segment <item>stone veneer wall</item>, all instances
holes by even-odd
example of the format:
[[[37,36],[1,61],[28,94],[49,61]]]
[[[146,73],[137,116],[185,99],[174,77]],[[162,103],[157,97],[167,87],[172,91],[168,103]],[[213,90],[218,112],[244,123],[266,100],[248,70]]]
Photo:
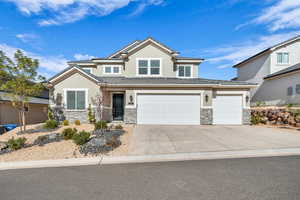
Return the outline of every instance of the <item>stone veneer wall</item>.
[[[70,123],[72,123],[76,120],[80,120],[81,123],[88,123],[88,111],[84,110],[86,111],[66,111],[65,109],[64,114],[66,120],[69,120]]]
[[[112,113],[112,108],[104,108],[103,111],[103,120],[108,121],[112,121],[113,120]]]
[[[125,108],[124,117],[124,122],[130,124],[136,124],[137,122],[137,109],[135,108]]]
[[[200,121],[201,125],[212,125],[213,123],[213,112],[212,108],[202,108],[200,114]]]
[[[242,120],[243,125],[250,125],[251,123],[251,109],[243,109],[243,113]]]

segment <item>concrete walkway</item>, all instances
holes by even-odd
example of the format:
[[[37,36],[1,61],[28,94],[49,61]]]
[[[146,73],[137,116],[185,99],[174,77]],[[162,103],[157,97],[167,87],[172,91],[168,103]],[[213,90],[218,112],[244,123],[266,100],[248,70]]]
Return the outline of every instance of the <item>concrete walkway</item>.
[[[300,131],[277,128],[273,128],[253,126],[169,126],[147,125],[139,125],[134,130],[133,136],[130,148],[131,155],[144,155],[167,154],[177,153],[200,152],[231,151],[256,150],[291,148],[300,148]]]

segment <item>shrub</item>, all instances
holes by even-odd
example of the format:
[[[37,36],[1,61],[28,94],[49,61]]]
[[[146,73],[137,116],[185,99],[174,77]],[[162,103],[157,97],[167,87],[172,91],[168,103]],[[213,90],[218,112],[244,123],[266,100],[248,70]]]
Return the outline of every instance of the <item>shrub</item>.
[[[25,137],[17,138],[19,139],[14,139],[14,137],[12,137],[12,138],[8,140],[7,144],[9,148],[13,150],[17,150],[23,148],[25,145],[25,143],[27,139]]]
[[[49,105],[48,110],[47,116],[48,114],[48,120],[54,120],[54,115],[53,111],[50,107]]]
[[[115,128],[115,129],[122,130],[123,130],[123,126],[119,124],[120,125],[116,125]]]
[[[257,107],[264,106],[267,104],[263,101],[257,101],[256,104]]]
[[[89,104],[88,111],[88,117],[89,123],[94,123],[97,121],[95,119],[95,115],[92,110],[91,105],[92,104]]]
[[[90,135],[90,133],[85,131],[80,131],[82,132],[76,133],[74,134],[72,138],[75,144],[78,145],[82,145],[89,141]]]
[[[68,126],[69,125],[69,121],[68,120],[64,120],[63,123],[64,126]]]
[[[63,130],[62,135],[65,140],[69,140],[73,138],[74,134],[77,133],[77,129],[75,128],[71,129],[73,128],[67,128]]]
[[[47,120],[44,125],[44,128],[49,129],[54,129],[58,127],[59,123],[55,120]]]
[[[103,129],[101,130],[106,129],[107,129],[108,125],[107,127],[107,122],[103,120],[99,121],[94,124],[94,129],[96,130]]]
[[[81,124],[80,120],[75,120],[74,124],[75,122],[75,125],[79,126]]]
[[[256,115],[255,116],[251,116],[251,124],[256,125],[262,122],[262,118],[260,116]]]

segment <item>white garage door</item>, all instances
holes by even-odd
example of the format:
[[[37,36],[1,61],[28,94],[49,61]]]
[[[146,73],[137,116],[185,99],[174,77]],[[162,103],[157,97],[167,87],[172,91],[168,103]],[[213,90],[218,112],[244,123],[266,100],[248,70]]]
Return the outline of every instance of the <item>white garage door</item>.
[[[242,96],[240,95],[233,96],[227,95],[217,95],[213,100],[213,124],[218,124],[239,125],[242,124]]]
[[[138,102],[137,117],[137,124],[171,124],[175,125],[177,124],[200,125],[200,95],[138,95],[137,104]]]

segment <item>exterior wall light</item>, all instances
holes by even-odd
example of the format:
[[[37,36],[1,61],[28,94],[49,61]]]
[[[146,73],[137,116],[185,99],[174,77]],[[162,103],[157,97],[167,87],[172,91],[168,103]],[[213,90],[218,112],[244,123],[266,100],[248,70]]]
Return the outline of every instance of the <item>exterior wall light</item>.
[[[205,102],[208,103],[209,99],[209,97],[206,93],[205,98]]]
[[[250,98],[249,97],[247,94],[246,99],[247,104],[248,103]]]
[[[134,104],[133,100],[133,96],[131,94],[129,97],[129,103],[127,104],[132,105]]]

